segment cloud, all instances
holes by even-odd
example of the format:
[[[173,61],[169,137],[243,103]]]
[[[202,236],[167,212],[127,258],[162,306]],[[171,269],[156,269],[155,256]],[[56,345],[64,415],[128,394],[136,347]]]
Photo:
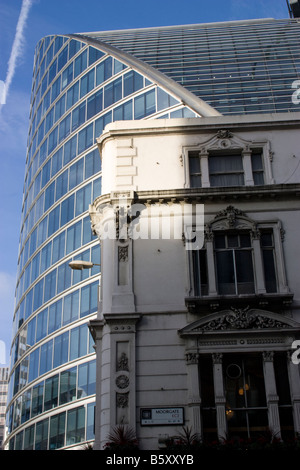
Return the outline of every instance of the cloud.
[[[6,83],[2,82],[1,87],[1,94],[0,105],[5,104],[9,91],[9,89],[13,79],[17,65],[17,61],[21,54],[23,49],[24,39],[24,31],[30,8],[32,4],[32,0],[23,0],[21,9],[16,29],[16,31],[10,56],[8,63],[8,68],[5,82]]]

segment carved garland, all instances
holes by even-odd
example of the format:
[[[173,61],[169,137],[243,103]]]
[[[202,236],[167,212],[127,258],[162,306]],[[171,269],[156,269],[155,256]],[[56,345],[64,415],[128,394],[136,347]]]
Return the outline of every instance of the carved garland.
[[[231,306],[231,312],[227,314],[210,321],[197,329],[192,331],[210,331],[223,330],[242,329],[255,328],[259,329],[270,328],[287,328],[288,325],[284,323],[279,321],[262,315],[258,312],[248,312],[249,307],[242,309],[236,309]]]

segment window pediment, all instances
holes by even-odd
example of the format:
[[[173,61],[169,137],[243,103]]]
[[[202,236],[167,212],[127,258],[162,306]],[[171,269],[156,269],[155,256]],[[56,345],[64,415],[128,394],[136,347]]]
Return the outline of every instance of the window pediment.
[[[246,307],[241,309],[230,307],[232,308],[211,314],[189,325],[188,325],[179,332],[181,336],[186,336],[214,332],[224,332],[239,330],[282,330],[287,332],[291,330],[300,331],[300,324],[291,319],[275,313],[263,310]]]
[[[256,222],[251,219],[243,212],[235,207],[230,205],[225,209],[216,214],[214,220],[207,225],[207,231],[236,229],[234,230],[243,230],[256,231]]]

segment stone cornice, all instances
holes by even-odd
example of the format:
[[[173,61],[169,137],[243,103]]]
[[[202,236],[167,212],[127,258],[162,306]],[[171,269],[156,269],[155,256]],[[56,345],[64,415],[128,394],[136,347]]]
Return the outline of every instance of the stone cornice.
[[[131,202],[177,202],[184,201],[189,202],[194,201],[200,203],[215,201],[223,201],[260,200],[268,200],[292,198],[300,198],[300,184],[273,184],[271,185],[254,186],[224,187],[198,188],[185,188],[169,190],[137,191],[130,198]],[[95,199],[92,207],[97,208],[104,204],[112,203],[112,198],[111,194],[104,194]]]

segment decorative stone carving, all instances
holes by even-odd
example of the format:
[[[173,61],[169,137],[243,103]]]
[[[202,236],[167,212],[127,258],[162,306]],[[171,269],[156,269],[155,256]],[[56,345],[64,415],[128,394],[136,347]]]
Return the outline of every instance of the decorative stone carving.
[[[115,381],[116,385],[119,389],[124,389],[128,387],[129,385],[129,377],[127,375],[123,374],[117,377]]]
[[[221,139],[225,139],[232,138],[233,136],[233,135],[229,130],[225,129],[220,129],[222,130],[218,130],[217,135],[217,137]]]
[[[128,359],[127,355],[123,352],[117,362],[117,371],[129,371]]]
[[[268,361],[273,362],[274,356],[274,351],[265,351],[261,354],[263,354],[263,359],[264,361]]]
[[[198,330],[205,331],[227,330],[238,329],[244,329],[255,328],[259,329],[270,328],[285,328],[288,326],[284,323],[269,317],[265,316],[259,312],[253,311],[249,312],[249,307],[242,309],[237,309],[231,306],[231,311],[216,318],[201,326]]]
[[[190,353],[186,353],[186,360],[187,364],[197,364],[199,359],[199,355],[198,353],[194,353],[188,352]]]
[[[128,246],[119,246],[118,249],[118,260],[124,262],[128,261]]]
[[[223,354],[221,353],[214,353],[213,355],[212,353],[212,358],[213,364],[222,364]]]
[[[116,400],[117,408],[128,408],[129,398],[129,392],[125,393],[117,393],[116,396]]]

